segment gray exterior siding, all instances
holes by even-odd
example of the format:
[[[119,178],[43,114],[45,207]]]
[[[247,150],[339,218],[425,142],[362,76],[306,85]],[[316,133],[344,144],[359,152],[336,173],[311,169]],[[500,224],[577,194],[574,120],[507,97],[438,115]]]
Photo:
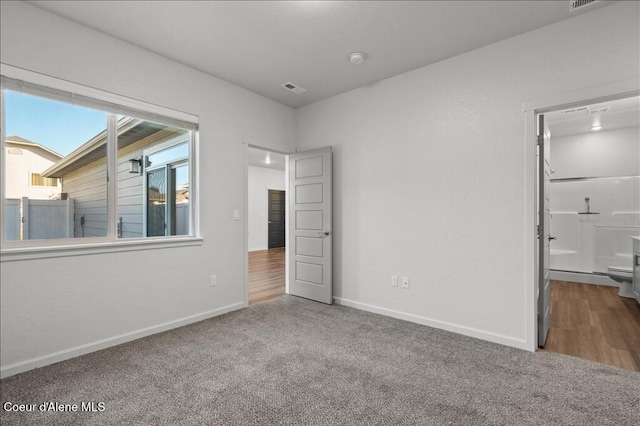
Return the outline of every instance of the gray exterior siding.
[[[62,181],[62,192],[75,201],[74,228],[74,237],[87,237],[106,236],[108,219],[107,202],[106,157],[84,166],[63,176]],[[141,157],[145,148],[162,142],[171,137],[175,137],[175,132],[161,131],[118,150],[117,179],[117,220],[122,219],[120,238],[139,238],[144,236],[143,225],[144,200],[143,175],[129,173],[129,160]],[[84,227],[80,222],[84,215]]]
[[[129,173],[129,159],[136,158],[140,158],[144,146],[146,145],[143,140],[123,149],[118,152],[118,166],[117,187],[118,195],[117,218],[122,218],[121,238],[130,238],[143,237],[143,176],[140,174],[135,174]]]
[[[67,194],[67,197],[74,200],[74,238],[107,236],[107,198],[106,159],[101,159],[80,168],[64,176],[62,180],[62,192]],[[81,223],[84,216],[84,225]]]

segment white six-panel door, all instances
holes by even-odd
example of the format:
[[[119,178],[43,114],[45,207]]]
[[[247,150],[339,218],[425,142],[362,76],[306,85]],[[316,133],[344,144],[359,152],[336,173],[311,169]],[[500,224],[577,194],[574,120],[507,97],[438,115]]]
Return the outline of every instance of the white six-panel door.
[[[310,151],[296,153],[289,156],[289,266],[289,294],[329,304],[333,303],[332,288],[332,155],[330,146]]]

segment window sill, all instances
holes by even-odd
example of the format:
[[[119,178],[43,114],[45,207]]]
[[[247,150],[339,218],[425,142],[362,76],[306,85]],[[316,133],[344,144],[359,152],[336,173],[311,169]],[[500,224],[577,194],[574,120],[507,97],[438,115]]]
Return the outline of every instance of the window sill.
[[[124,240],[92,243],[44,246],[32,247],[19,247],[3,248],[0,252],[0,262],[6,262],[39,259],[65,257],[89,255],[108,253],[145,250],[173,248],[202,245],[204,240],[200,237],[175,237],[173,238]]]

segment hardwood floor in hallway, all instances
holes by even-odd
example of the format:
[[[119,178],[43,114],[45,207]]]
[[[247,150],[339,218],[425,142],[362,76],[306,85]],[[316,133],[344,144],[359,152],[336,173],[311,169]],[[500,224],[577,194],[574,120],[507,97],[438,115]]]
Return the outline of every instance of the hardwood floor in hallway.
[[[634,371],[640,371],[640,305],[633,299],[618,297],[618,287],[611,287],[560,281],[551,281],[551,326],[544,350],[570,355],[603,363]]]
[[[249,304],[262,302],[274,299],[285,294],[285,248],[276,248],[268,250],[249,252]]]

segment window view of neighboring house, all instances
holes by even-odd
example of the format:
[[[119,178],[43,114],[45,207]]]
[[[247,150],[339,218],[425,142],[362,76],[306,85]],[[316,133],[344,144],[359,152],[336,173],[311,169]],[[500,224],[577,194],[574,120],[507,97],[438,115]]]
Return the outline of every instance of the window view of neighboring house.
[[[8,137],[5,143],[6,161],[5,235],[7,240],[108,237],[111,219],[118,238],[137,238],[176,235],[190,235],[190,163],[191,131],[169,125],[126,116],[110,114],[96,110],[103,118],[104,127],[93,127],[94,136],[81,142],[65,141],[66,155],[58,154],[44,145],[29,141],[19,136]],[[107,173],[108,167],[107,147],[109,143],[107,119],[110,115],[115,122],[116,158],[117,168],[115,197],[109,194]],[[32,120],[24,129],[25,134],[32,130],[28,126],[48,126],[43,135],[65,133],[64,121]],[[66,104],[44,98],[47,108],[68,108]],[[109,219],[109,200],[115,200],[117,217]],[[68,114],[80,124],[84,111],[71,110]],[[12,103],[7,101],[6,110],[12,109]]]
[[[32,187],[58,187],[60,184],[59,180],[55,178],[44,178],[41,174],[37,173],[30,173],[31,177],[31,183]]]
[[[41,237],[48,235],[55,235],[55,237],[63,237],[69,234],[63,230],[54,231],[55,225],[49,226],[39,232],[33,229],[29,235],[29,221],[25,222],[25,213],[32,213],[27,216],[35,216],[39,213],[48,214],[53,210],[60,210],[61,206],[54,206],[55,202],[49,200],[55,200],[61,192],[61,181],[55,178],[47,179],[42,176],[42,171],[61,159],[61,155],[38,143],[16,136],[10,136],[5,139],[4,153],[5,161],[5,220],[6,226],[5,231],[7,240],[15,240],[26,239],[31,235],[37,235]]]
[[[61,155],[35,142],[16,136],[8,136],[5,141],[5,165],[7,169],[6,178],[6,197],[14,199],[25,197],[42,200],[51,199],[62,191],[59,179],[48,179],[40,175],[43,171],[61,159]]]

